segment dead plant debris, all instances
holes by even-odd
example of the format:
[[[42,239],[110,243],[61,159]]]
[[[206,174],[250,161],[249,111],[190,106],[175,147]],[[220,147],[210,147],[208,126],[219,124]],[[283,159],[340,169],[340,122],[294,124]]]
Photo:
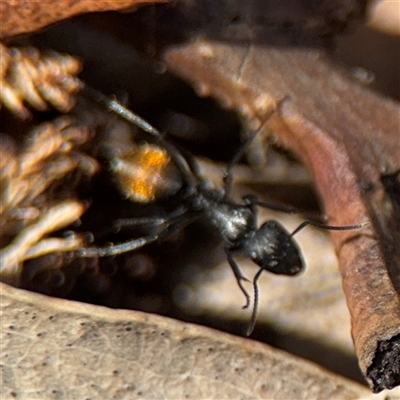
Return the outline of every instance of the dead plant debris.
[[[344,290],[352,317],[352,333],[361,369],[375,392],[400,385],[399,353],[400,333],[400,229],[399,224],[400,128],[400,108],[398,102],[385,98],[358,84],[346,71],[329,60],[320,37],[310,46],[309,38],[294,38],[292,29],[291,34],[254,19],[255,15],[246,9],[240,19],[185,4],[162,10],[160,20],[154,10],[141,16],[140,30],[146,20],[148,28],[135,37],[137,48],[151,48],[150,56],[162,61],[168,69],[192,84],[201,96],[211,96],[241,114],[254,127],[261,126],[280,145],[290,150],[307,166],[315,183],[330,223],[342,225],[370,222],[370,228],[361,232],[331,233],[339,258]],[[18,282],[23,264],[32,257],[41,257],[73,249],[82,245],[81,239],[73,235],[67,238],[51,237],[52,233],[80,218],[86,205],[72,196],[54,196],[56,183],[76,170],[91,175],[96,171],[97,162],[79,148],[90,139],[89,130],[68,120],[62,119],[39,127],[30,134],[31,142],[18,152],[10,140],[3,140],[0,183],[2,201],[0,219],[2,229],[1,280]],[[73,102],[73,94],[80,86],[75,77],[80,67],[76,59],[66,56],[43,56],[34,49],[11,50],[3,46],[1,52],[2,104],[23,119],[29,116],[26,104],[40,111],[46,109],[48,102],[62,111],[70,110]],[[212,19],[197,18],[211,12]],[[271,109],[276,111],[270,119],[265,120]],[[7,28],[9,36],[16,32],[11,28]],[[355,2],[359,13],[362,4]]]

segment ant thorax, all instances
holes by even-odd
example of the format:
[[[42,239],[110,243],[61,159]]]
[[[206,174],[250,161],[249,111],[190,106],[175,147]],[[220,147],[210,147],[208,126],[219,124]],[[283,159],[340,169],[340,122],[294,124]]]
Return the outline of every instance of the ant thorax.
[[[246,205],[240,205],[224,199],[223,194],[216,190],[210,189],[202,189],[197,195],[196,201],[201,207],[206,220],[218,231],[225,245],[228,249],[236,247],[238,243],[244,241],[250,233],[256,226],[256,217],[253,211]]]

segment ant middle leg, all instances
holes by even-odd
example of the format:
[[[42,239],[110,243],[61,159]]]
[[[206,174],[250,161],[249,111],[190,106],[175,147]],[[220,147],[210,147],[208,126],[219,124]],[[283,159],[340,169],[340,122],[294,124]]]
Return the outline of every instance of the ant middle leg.
[[[328,230],[340,231],[351,230],[361,229],[362,228],[369,225],[369,222],[365,222],[360,224],[352,225],[336,226],[326,225],[311,221],[305,221],[299,225],[291,234],[290,236],[294,236],[296,234],[308,225],[311,225],[321,229]]]
[[[246,205],[256,206],[264,208],[267,208],[276,211],[288,213],[299,213],[299,210],[296,208],[272,202],[267,202],[259,200],[256,196],[252,195],[247,195],[243,197],[243,200]]]

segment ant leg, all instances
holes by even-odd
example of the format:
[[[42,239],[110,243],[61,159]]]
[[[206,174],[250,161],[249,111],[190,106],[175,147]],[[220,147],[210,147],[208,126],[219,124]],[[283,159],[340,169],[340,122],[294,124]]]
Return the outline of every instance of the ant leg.
[[[83,91],[90,97],[97,102],[101,104],[118,115],[122,118],[141,128],[144,131],[150,134],[158,139],[162,139],[163,135],[155,128],[146,121],[140,117],[129,110],[117,101],[112,99],[91,87],[87,85],[84,85]]]
[[[250,205],[257,206],[270,209],[275,211],[279,211],[289,213],[299,213],[299,210],[293,207],[288,206],[271,202],[264,202],[259,200],[256,196],[252,195],[247,195],[243,197],[243,200],[246,205]]]
[[[149,134],[165,148],[171,157],[179,167],[181,171],[185,176],[187,180],[192,186],[194,185],[193,178],[190,172],[192,167],[185,157],[180,152],[178,148],[165,139],[162,133],[142,118],[125,107],[117,101],[112,99],[93,88],[87,85],[83,85],[83,92],[92,99],[98,103],[101,104],[111,111],[112,111],[121,118],[133,124]]]
[[[229,253],[226,249],[226,253],[228,261],[235,276],[238,285],[242,291],[246,299],[246,304],[241,308],[245,309],[249,307],[250,302],[250,296],[244,287],[241,281],[245,281],[250,282],[242,273],[238,265],[231,255]]]
[[[251,133],[241,146],[228,165],[223,178],[225,198],[228,198],[231,190],[233,178],[232,175],[232,169],[234,165],[238,163],[238,162],[243,156],[248,147],[253,140],[262,129],[265,123],[271,116],[275,112],[276,108],[274,106],[270,111],[264,119],[261,124],[259,128]],[[285,100],[284,98],[278,102],[279,104]]]
[[[182,207],[166,216],[162,217],[149,217],[127,218],[119,219],[114,222],[113,226],[117,232],[123,227],[135,226],[142,225],[154,225],[158,226],[168,224],[172,224],[185,214],[186,214],[188,210]]]
[[[121,228],[126,227],[141,225],[162,225],[168,222],[168,218],[158,217],[151,217],[147,218],[129,218],[119,219],[114,222],[113,227],[118,232]]]
[[[247,195],[243,197],[243,202],[247,205],[258,206],[258,207],[267,208],[274,211],[283,212],[291,214],[295,213],[299,213],[307,218],[312,219],[319,219],[319,216],[314,214],[306,213],[296,208],[285,205],[272,202],[268,202],[260,201],[256,196],[252,195]]]
[[[196,178],[200,181],[204,180],[203,179],[201,175],[200,170],[198,163],[193,155],[183,147],[175,144],[176,148],[178,149],[182,156],[185,160],[190,170]]]
[[[138,249],[144,246],[157,240],[160,235],[153,235],[128,241],[120,244],[107,246],[108,247],[94,247],[82,249],[75,253],[80,257],[103,257],[116,255]]]
[[[257,282],[261,275],[264,270],[260,269],[255,276],[253,280],[254,296],[254,303],[251,317],[248,328],[246,332],[246,336],[250,336],[253,331],[255,326],[258,308],[259,298],[259,293],[258,286]]]
[[[256,196],[248,195],[243,197],[244,202],[246,205],[257,206],[271,209],[276,211],[280,211],[288,213],[297,213],[300,211],[294,208],[287,206],[274,203],[264,202],[260,201]],[[302,223],[294,230],[290,236],[293,236],[301,230],[308,225],[312,225],[321,229],[330,230],[353,230],[362,228],[370,224],[368,222],[354,225],[334,226],[327,225],[317,222],[311,220],[307,220]],[[306,217],[311,218],[318,218],[312,215],[306,214]]]
[[[177,221],[175,221],[172,225],[169,220],[165,227],[164,227],[160,233],[144,237],[131,240],[115,245],[111,245],[104,247],[94,247],[82,249],[76,252],[77,255],[81,257],[104,257],[116,255],[131,251],[136,250],[144,246],[164,237],[173,229],[178,229],[194,221],[199,216],[195,215],[191,216],[187,216],[184,214],[183,216],[177,217]]]
[[[232,173],[232,169],[234,165],[238,163],[238,162],[243,156],[246,150],[250,144],[261,128],[255,132],[248,138],[247,138],[233,157],[228,164],[228,165],[223,177],[224,189],[224,194],[225,198],[228,198],[231,191],[233,178]]]

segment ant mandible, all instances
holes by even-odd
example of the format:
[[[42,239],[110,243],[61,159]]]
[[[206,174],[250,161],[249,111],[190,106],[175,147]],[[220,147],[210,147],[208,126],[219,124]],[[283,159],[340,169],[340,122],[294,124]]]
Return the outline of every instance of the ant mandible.
[[[133,239],[123,243],[101,247],[90,247],[77,251],[79,257],[103,257],[116,255],[138,249],[167,235],[171,228],[181,228],[196,220],[202,219],[210,223],[218,232],[223,242],[227,258],[238,284],[246,299],[244,309],[250,305],[250,296],[244,287],[242,281],[249,281],[243,274],[234,257],[239,255],[247,257],[260,267],[253,279],[254,300],[252,314],[246,335],[251,335],[255,325],[259,299],[258,280],[264,270],[277,274],[293,276],[305,269],[301,251],[292,237],[309,224],[325,230],[349,230],[362,228],[365,224],[345,226],[331,226],[305,220],[291,234],[276,220],[268,220],[258,227],[257,222],[257,207],[263,207],[284,210],[259,201],[255,196],[244,196],[242,204],[234,202],[230,197],[232,182],[232,167],[241,157],[252,137],[244,144],[228,166],[224,178],[224,191],[211,188],[199,172],[198,164],[189,153],[167,141],[159,131],[144,120],[114,100],[85,85],[84,91],[93,99],[115,113],[123,119],[135,125],[149,134],[159,147],[159,151],[164,153],[180,172],[182,177],[181,184],[185,186],[185,193],[179,206],[169,216],[157,218],[135,218],[117,221],[117,227],[137,225],[151,225],[159,227],[159,231],[151,235]]]

